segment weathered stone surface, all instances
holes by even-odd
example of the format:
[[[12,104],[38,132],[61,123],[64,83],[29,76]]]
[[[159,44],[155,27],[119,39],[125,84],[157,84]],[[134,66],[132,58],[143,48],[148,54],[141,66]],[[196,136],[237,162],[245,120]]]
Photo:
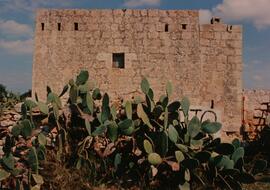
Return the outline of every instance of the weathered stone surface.
[[[119,97],[130,98],[140,92],[140,82],[143,76],[148,78],[155,92],[156,99],[164,93],[166,82],[171,81],[174,86],[173,99],[178,99],[184,96],[188,96],[193,106],[201,106],[208,110],[213,103],[213,109],[220,114],[219,120],[224,123],[223,131],[238,131],[241,125],[242,59],[242,26],[228,26],[222,23],[200,25],[198,11],[175,10],[66,10],[55,10],[43,9],[36,12],[35,51],[34,56],[32,93],[37,92],[41,100],[46,100],[46,86],[50,86],[55,91],[59,93],[67,82],[82,69],[87,69],[90,73],[90,78],[96,81],[101,90],[109,93],[114,100]],[[112,53],[125,53],[125,69],[112,68]],[[75,21],[79,26],[77,31],[73,30]],[[61,32],[57,28],[57,23],[61,23]],[[44,31],[40,26],[44,22]],[[165,32],[166,24],[168,31]]]
[[[266,110],[267,109],[266,105],[261,105],[261,103],[266,102],[270,102],[270,90],[244,90],[243,93],[243,110],[244,108],[243,117],[244,121],[246,125],[251,127],[251,129],[249,130],[255,130],[255,125],[258,125],[259,119],[258,117],[266,118],[266,112],[263,113],[262,110]],[[262,120],[261,123],[263,122]]]

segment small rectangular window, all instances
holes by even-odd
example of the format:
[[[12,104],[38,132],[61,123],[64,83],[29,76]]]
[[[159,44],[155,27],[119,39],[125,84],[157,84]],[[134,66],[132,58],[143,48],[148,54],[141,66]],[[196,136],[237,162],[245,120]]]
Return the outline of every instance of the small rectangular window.
[[[58,28],[58,31],[61,31],[61,23],[59,23],[57,24]]]
[[[187,24],[182,24],[182,29],[185,30],[187,29]]]
[[[165,32],[168,32],[169,30],[169,24],[165,24]]]
[[[113,53],[113,68],[125,68],[125,54],[123,53]]]
[[[43,32],[45,28],[45,24],[43,23],[41,23],[41,29]]]
[[[79,26],[78,23],[74,23],[74,30],[77,30],[75,31],[79,30]]]

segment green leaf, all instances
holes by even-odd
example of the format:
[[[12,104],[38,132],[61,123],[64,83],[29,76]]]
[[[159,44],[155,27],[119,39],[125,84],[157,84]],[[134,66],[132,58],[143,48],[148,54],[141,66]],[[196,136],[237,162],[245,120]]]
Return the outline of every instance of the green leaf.
[[[2,169],[0,169],[0,181],[2,181],[6,179],[10,176],[10,173],[9,173]]]
[[[152,89],[150,87],[147,95],[150,99],[150,101],[151,99],[153,103],[154,97],[154,93]]]
[[[111,141],[114,142],[117,140],[118,134],[118,127],[116,123],[115,122],[111,122],[111,123],[108,127],[108,135]]]
[[[160,147],[159,152],[162,157],[166,156],[166,155],[168,151],[168,134],[164,131],[160,133],[159,134],[159,139]]]
[[[28,119],[26,119],[21,122],[22,127],[21,129],[21,133],[24,138],[28,138],[32,135],[32,131],[33,129],[31,123]]]
[[[40,133],[38,136],[38,140],[39,144],[40,144],[45,146],[46,144],[46,140],[47,142],[46,137],[43,133]]]
[[[114,163],[115,168],[117,169],[119,164],[120,164],[122,159],[121,154],[117,153],[115,156]]]
[[[115,105],[112,105],[111,109],[111,113],[113,120],[116,120],[117,118],[117,107],[116,109]]]
[[[49,92],[47,99],[47,103],[55,103],[59,109],[60,107],[61,109],[62,105],[61,100],[60,99],[57,94],[56,94],[52,92],[50,94]]]
[[[169,115],[167,107],[165,108],[164,117],[164,128],[167,129],[169,121]]]
[[[79,170],[81,169],[82,162],[82,158],[79,158],[77,161],[76,165],[76,169]]]
[[[150,153],[148,156],[148,160],[150,164],[155,165],[161,164],[162,163],[162,159],[159,154],[155,153]]]
[[[12,170],[14,169],[15,161],[13,156],[10,152],[10,154],[3,156],[2,160],[4,165],[9,169]]]
[[[183,153],[181,152],[183,151],[175,151],[175,155],[176,159],[178,162],[178,163],[182,162],[185,158]]]
[[[76,104],[77,102],[78,93],[77,86],[73,85],[73,87],[72,85],[69,92],[69,96],[71,104]]]
[[[128,119],[132,119],[132,105],[130,101],[127,101],[125,105],[125,109],[126,113]]]
[[[184,97],[181,102],[181,106],[184,114],[184,116],[188,116],[189,109],[190,105],[189,99],[186,97]]]
[[[124,119],[126,120],[121,121],[118,123],[118,127],[120,130],[122,134],[127,135],[132,135],[134,131],[134,125],[133,120],[129,119]]]
[[[59,116],[59,109],[56,103],[52,103],[53,109],[53,113],[56,120],[58,120]]]
[[[168,111],[171,112],[178,112],[179,109],[181,105],[182,104],[178,101],[174,101],[176,102],[172,102],[172,103],[168,105]]]
[[[244,157],[244,148],[242,147],[240,147],[236,149],[232,155],[231,158],[234,162],[235,164],[238,160],[239,159]]]
[[[145,139],[143,143],[144,147],[145,150],[147,154],[153,153],[153,147],[150,141],[146,139]]]
[[[85,94],[89,92],[90,91],[89,84],[87,81],[85,84],[81,85],[78,86],[78,89],[81,94]]]
[[[96,128],[96,129],[92,134],[92,136],[98,136],[102,134],[106,131],[107,127],[104,125],[102,125]]]
[[[109,96],[106,92],[103,97],[102,103],[102,107],[109,107]]]
[[[42,102],[38,102],[38,107],[41,112],[47,115],[49,111],[47,104],[46,104]]]
[[[234,164],[233,160],[229,160],[231,159],[227,156],[225,155],[219,155],[213,158],[215,159],[213,160],[216,167],[219,168],[229,169],[233,169],[234,165]]]
[[[170,97],[171,96],[173,92],[173,88],[171,82],[167,82],[166,87],[166,92],[168,97]]]
[[[236,149],[240,147],[241,145],[241,143],[239,139],[235,138],[232,142],[232,144],[235,148]]]
[[[28,160],[27,160],[29,165],[30,165],[32,170],[37,174],[38,174],[39,164],[39,162],[37,154],[36,149],[35,147],[31,147],[29,152],[28,153]]]
[[[24,101],[24,104],[30,109],[35,108],[37,105],[37,103],[29,99],[28,99]]]
[[[133,125],[127,129],[121,131],[123,135],[125,135],[129,136],[133,134],[135,129],[134,129]]]
[[[16,125],[12,128],[12,132],[11,130],[13,136],[18,137],[21,133],[21,129],[22,127],[21,126],[17,124],[18,125]]]
[[[88,135],[92,136],[91,135],[91,126],[89,121],[85,120],[85,126],[88,133]]]
[[[150,87],[148,80],[145,78],[144,77],[141,83],[141,88],[143,92],[143,93],[147,95],[149,91]]]
[[[153,126],[152,126],[148,117],[144,111],[143,108],[142,104],[140,104],[142,103],[138,104],[137,109],[137,114],[139,118],[141,118],[144,123],[151,129],[153,129]]]
[[[216,133],[221,129],[222,125],[221,123],[217,122],[206,122],[208,123],[203,123],[202,126],[202,131],[204,131],[206,133],[210,134],[214,134]]]
[[[94,111],[94,101],[90,93],[88,92],[86,95],[86,101],[87,107],[92,115],[93,115]]]
[[[41,185],[44,183],[43,177],[40,175],[36,174],[32,174],[32,176],[36,184]]]
[[[183,152],[186,153],[188,152],[188,147],[186,145],[180,144],[175,144],[178,149]]]
[[[130,119],[126,119],[124,120],[119,122],[118,125],[120,130],[122,130],[122,131],[127,129],[133,125],[133,121]]]
[[[197,116],[194,116],[191,120],[188,125],[188,133],[192,139],[193,138],[196,137],[200,131],[201,127],[201,125],[200,121]]]
[[[169,139],[174,143],[176,143],[178,141],[179,137],[177,130],[173,127],[175,126],[169,125],[168,132]]]
[[[185,180],[189,182],[191,178],[191,177],[189,169],[186,169],[185,172]]]
[[[79,74],[76,79],[76,84],[78,85],[82,85],[86,83],[89,77],[89,74],[87,70],[82,70]]]
[[[186,181],[183,185],[179,185],[180,190],[190,190],[190,184],[187,182]]]
[[[106,106],[104,107],[102,107],[101,120],[103,123],[107,120],[109,119],[110,115],[110,107]]]
[[[161,104],[164,110],[168,105],[169,100],[167,96],[165,96],[162,102],[161,103]]]
[[[92,96],[94,100],[100,100],[102,97],[99,89],[97,88],[95,88],[93,92]]]
[[[191,139],[190,142],[191,148],[194,149],[201,149],[203,145],[203,140],[197,140]]]
[[[24,102],[21,107],[22,119],[26,119],[27,117],[27,107]]]

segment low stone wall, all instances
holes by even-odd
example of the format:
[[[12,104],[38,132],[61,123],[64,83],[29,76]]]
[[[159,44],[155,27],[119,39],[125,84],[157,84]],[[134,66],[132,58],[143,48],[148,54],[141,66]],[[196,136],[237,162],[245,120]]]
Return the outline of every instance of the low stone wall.
[[[243,96],[244,104],[243,106],[244,112],[243,116],[245,124],[248,126],[254,126],[258,124],[258,119],[254,118],[255,115],[255,117],[259,117],[263,114],[262,113],[259,109],[266,109],[266,105],[261,105],[262,102],[270,102],[270,90],[243,90]]]

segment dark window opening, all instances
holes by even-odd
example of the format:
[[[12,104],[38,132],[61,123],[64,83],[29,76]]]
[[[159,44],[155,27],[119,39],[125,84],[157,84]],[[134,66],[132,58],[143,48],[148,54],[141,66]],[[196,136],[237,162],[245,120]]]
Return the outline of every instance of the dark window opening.
[[[74,23],[74,30],[77,30],[75,31],[79,30],[79,26],[78,23]]]
[[[45,25],[44,23],[41,23],[41,30],[44,31]]]
[[[211,100],[211,104],[210,108],[213,109],[214,109],[214,100]]]
[[[165,32],[168,32],[169,30],[169,24],[165,24]]]
[[[187,29],[187,24],[182,24],[182,29],[185,30]]]
[[[232,32],[233,26],[232,25],[228,25],[227,27],[227,31],[230,32]]]
[[[113,68],[125,68],[125,54],[123,53],[113,53]]]
[[[211,19],[211,24],[220,23],[221,21],[221,19],[217,17],[215,17]]]
[[[57,24],[58,28],[58,31],[61,31],[61,23],[59,23]]]

